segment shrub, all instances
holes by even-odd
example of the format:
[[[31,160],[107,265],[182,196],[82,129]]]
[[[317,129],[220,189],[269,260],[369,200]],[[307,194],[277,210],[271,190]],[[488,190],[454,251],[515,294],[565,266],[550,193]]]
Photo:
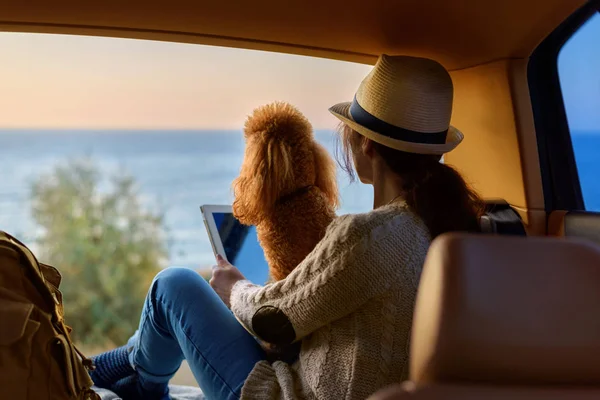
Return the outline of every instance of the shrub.
[[[32,186],[32,215],[42,229],[42,233],[37,240],[39,260],[57,267],[63,276],[62,287],[66,321],[73,329],[73,337],[80,345],[97,347],[114,344],[123,344],[137,327],[146,292],[153,277],[161,268],[168,254],[167,243],[162,214],[145,210],[141,203],[134,179],[125,174],[105,178],[90,159],[77,159],[57,166],[51,173],[38,179]],[[101,186],[108,180],[110,184],[107,190],[101,190]]]

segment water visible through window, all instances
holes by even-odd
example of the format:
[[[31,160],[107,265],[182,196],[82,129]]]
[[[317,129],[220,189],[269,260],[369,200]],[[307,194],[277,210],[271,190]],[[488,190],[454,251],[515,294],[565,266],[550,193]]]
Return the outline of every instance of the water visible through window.
[[[123,343],[135,329],[149,282],[159,269],[171,265],[188,267],[209,273],[214,258],[199,208],[203,204],[232,204],[231,183],[239,173],[244,151],[242,129],[246,116],[257,107],[273,101],[287,101],[299,108],[313,124],[318,139],[333,155],[337,120],[328,113],[328,106],[351,99],[361,80],[370,71],[370,66],[297,56],[184,44],[121,39],[32,34],[1,33],[2,61],[0,65],[0,177],[0,228],[22,239],[44,261],[57,266],[63,275],[62,287],[68,322],[79,345],[96,348]],[[372,188],[356,183],[351,185],[341,170],[339,175],[342,203],[339,213],[367,212],[372,206]]]
[[[600,211],[600,182],[598,175],[600,163],[600,15],[596,14],[581,27],[563,47],[558,60],[559,74],[568,122],[586,210]]]

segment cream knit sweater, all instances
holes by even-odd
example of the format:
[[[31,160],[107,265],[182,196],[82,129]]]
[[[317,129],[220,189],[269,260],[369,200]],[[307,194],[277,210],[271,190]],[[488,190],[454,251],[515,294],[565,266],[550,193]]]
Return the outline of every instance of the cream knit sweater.
[[[364,399],[383,386],[404,380],[408,374],[408,352],[414,302],[421,270],[430,242],[430,236],[423,222],[401,203],[377,209],[365,214],[341,216],[332,222],[325,236],[312,252],[285,280],[264,286],[258,286],[246,281],[240,281],[234,286],[231,296],[232,311],[246,328],[260,338],[283,336],[282,342],[301,341],[300,357],[295,364],[258,362],[248,377],[242,391],[242,399],[321,399],[325,400]]]

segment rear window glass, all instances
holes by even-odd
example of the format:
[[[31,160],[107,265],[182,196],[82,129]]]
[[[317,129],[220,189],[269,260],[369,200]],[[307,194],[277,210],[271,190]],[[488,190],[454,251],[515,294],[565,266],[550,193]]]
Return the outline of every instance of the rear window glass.
[[[122,344],[135,328],[148,282],[159,269],[171,265],[193,268],[207,274],[214,258],[199,208],[203,204],[232,204],[231,183],[240,170],[244,148],[242,129],[246,117],[256,107],[276,100],[290,102],[301,110],[313,124],[317,138],[333,154],[337,122],[326,109],[337,102],[350,100],[369,66],[329,60],[263,52],[137,40],[37,34],[1,33],[0,96],[0,228],[22,239],[45,262],[56,265],[62,273],[68,323],[73,326],[77,341],[87,346],[106,346],[107,342]],[[343,171],[338,173],[342,198],[341,213],[365,212],[372,207],[372,192],[368,186],[349,183]]]

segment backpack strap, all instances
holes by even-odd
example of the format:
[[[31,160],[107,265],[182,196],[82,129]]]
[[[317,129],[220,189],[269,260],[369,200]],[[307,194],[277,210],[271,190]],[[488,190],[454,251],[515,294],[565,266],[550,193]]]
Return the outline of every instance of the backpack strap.
[[[18,258],[18,264],[24,271],[27,278],[37,291],[34,304],[50,316],[50,321],[46,319],[53,326],[54,334],[58,335],[68,348],[66,359],[68,366],[64,372],[67,376],[71,376],[78,399],[99,400],[100,398],[91,388],[93,383],[89,376],[88,371],[93,369],[93,362],[82,354],[80,350],[75,346],[70,336],[71,329],[65,324],[62,296],[59,290],[61,275],[58,270],[50,265],[39,263],[35,256],[26,245],[6,232],[0,231],[0,245],[14,251]]]
[[[0,244],[3,244],[15,250],[19,256],[21,266],[27,268],[27,272],[32,282],[41,296],[44,304],[37,305],[53,316],[53,320],[57,321],[61,318],[57,306],[60,304],[58,299],[53,294],[48,286],[39,263],[36,258],[27,246],[9,234],[3,231],[0,231]]]
[[[480,220],[482,232],[487,233],[491,233],[503,235],[507,235],[526,236],[527,234],[522,220],[520,216],[507,202],[498,200],[488,200],[486,206],[486,213]]]

